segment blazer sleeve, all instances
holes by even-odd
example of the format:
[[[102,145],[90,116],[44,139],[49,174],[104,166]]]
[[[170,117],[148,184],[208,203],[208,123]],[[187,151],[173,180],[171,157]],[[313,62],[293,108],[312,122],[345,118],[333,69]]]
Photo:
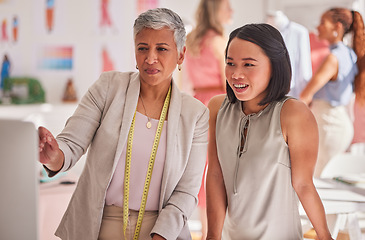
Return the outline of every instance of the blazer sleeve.
[[[192,214],[198,202],[197,196],[200,188],[207,156],[209,110],[204,106],[199,118],[196,118],[195,123],[193,126],[193,133],[190,142],[192,142],[190,149],[184,149],[187,153],[188,160],[185,168],[176,186],[167,202],[160,212],[154,227],[151,232],[152,235],[157,233],[167,239],[191,239],[190,232],[188,231],[187,220]],[[179,163],[175,163],[175,168],[179,168]],[[191,118],[186,121],[194,121]],[[184,148],[184,146],[178,146],[178,148]],[[182,156],[176,156],[177,159]]]
[[[98,80],[91,86],[81,100],[80,103],[72,116],[67,121],[64,129],[56,138],[60,148],[63,152],[65,157],[65,162],[60,172],[69,170],[87,150],[101,122],[109,87],[110,79],[106,74],[102,74]]]

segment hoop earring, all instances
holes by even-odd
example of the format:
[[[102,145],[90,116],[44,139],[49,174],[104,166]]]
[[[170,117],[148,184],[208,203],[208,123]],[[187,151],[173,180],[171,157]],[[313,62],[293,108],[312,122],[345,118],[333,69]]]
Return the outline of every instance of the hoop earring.
[[[178,70],[181,71],[182,67],[179,63],[178,68]]]
[[[139,69],[137,64],[136,67],[137,71]]]

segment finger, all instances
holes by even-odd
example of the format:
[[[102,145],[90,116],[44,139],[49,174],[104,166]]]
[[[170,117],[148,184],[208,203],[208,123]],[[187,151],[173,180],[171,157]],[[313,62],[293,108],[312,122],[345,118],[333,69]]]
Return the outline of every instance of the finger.
[[[39,143],[45,143],[46,141],[46,137],[48,133],[48,130],[47,129],[43,127],[39,127],[38,129]]]
[[[38,128],[38,134],[41,139],[43,136],[46,136],[44,135],[48,132],[47,129],[41,126],[39,127]]]
[[[52,150],[57,149],[58,149],[58,144],[53,135],[49,130],[41,126],[38,129],[39,132],[40,142],[43,142],[45,144],[49,144]]]
[[[42,152],[44,147],[44,143],[42,142],[40,142],[39,145],[39,152]]]
[[[52,134],[48,134],[50,135],[47,135],[46,140],[47,138],[47,142],[52,150],[55,150],[59,148],[58,145],[57,141],[56,140]]]

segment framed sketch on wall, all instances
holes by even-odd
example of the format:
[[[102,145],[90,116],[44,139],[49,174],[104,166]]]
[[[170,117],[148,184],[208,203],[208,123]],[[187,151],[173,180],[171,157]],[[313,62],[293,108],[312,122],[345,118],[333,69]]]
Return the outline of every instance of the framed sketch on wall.
[[[118,41],[102,42],[94,49],[99,49],[94,53],[96,54],[95,58],[96,60],[95,65],[96,63],[98,69],[97,76],[99,76],[102,72],[107,71],[131,71],[136,70],[134,66],[135,66],[135,62],[134,57],[132,53],[127,55],[127,53],[125,50],[127,45],[129,48],[129,42],[125,40],[120,40]],[[134,48],[131,45],[130,48]]]
[[[48,35],[52,35],[57,34],[55,35],[63,34],[67,33],[67,27],[68,11],[66,2],[61,0],[43,0],[41,1],[34,1],[33,5],[34,17],[34,21],[35,25],[34,29],[37,35],[40,36]]]
[[[39,47],[39,50],[37,51],[38,55],[37,67],[41,70],[62,70],[71,71],[73,68],[73,47],[68,45],[64,45],[66,46],[45,46]]]
[[[115,0],[92,0],[90,8],[92,17],[89,22],[90,33],[94,35],[96,34],[100,37],[113,35],[114,36],[122,35],[127,36],[125,31],[131,29],[133,22],[134,18],[134,13],[135,12],[131,11],[132,7],[129,3],[127,7],[125,1]]]

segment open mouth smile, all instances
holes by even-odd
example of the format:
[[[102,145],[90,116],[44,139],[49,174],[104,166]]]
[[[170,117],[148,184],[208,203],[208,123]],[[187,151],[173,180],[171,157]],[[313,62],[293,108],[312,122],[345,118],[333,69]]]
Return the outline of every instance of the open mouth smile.
[[[238,89],[244,89],[248,87],[248,85],[246,84],[233,84],[234,87]]]

